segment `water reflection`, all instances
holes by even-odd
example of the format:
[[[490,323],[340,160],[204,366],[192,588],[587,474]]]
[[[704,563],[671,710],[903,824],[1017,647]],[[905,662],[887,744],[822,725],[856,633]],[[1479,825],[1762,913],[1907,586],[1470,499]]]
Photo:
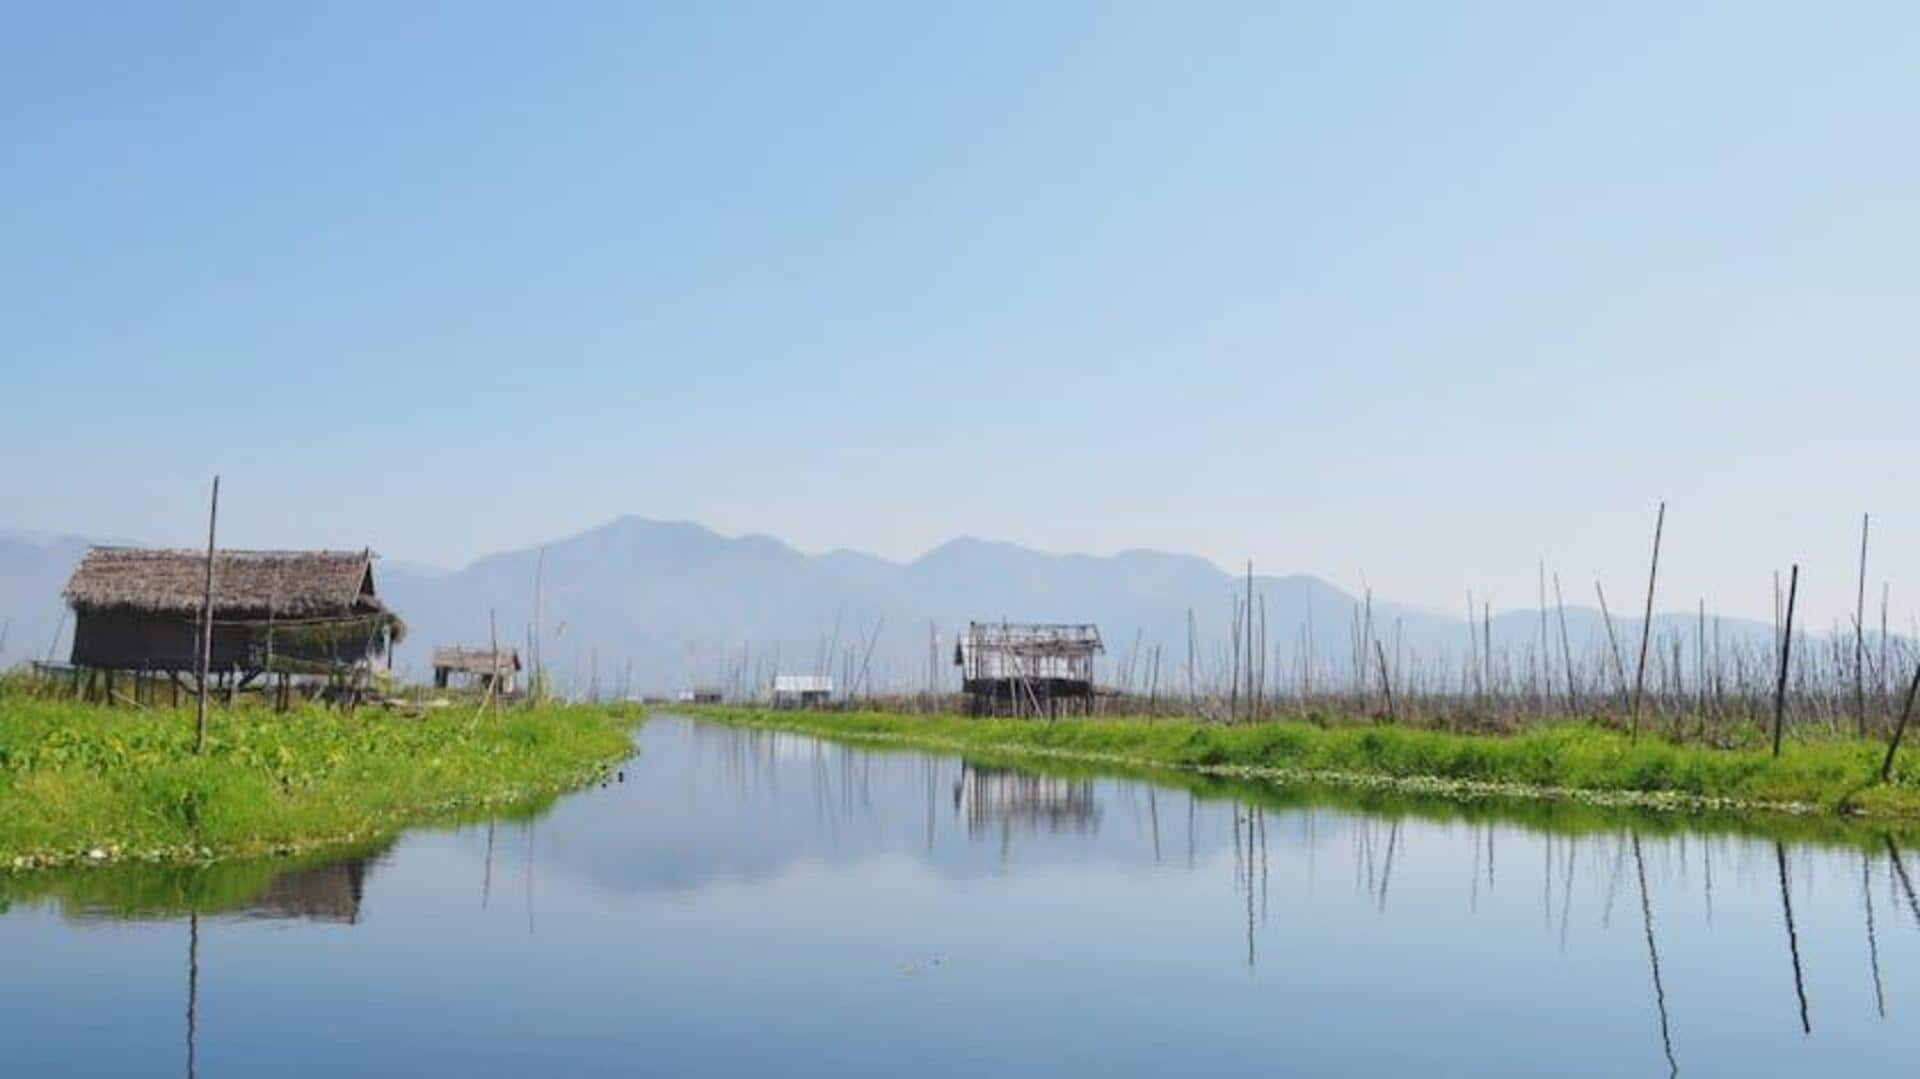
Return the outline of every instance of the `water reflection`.
[[[1661,977],[1659,958],[1654,928],[1652,905],[1647,885],[1644,859],[1639,834],[1633,833],[1631,840],[1639,886],[1645,936],[1648,950],[1654,994],[1659,1020],[1661,1040],[1670,1075],[1678,1075],[1679,1067],[1674,1054],[1670,1022],[1664,986]]]
[[[1102,814],[1091,780],[1066,778],[963,763],[952,792],[953,804],[972,837],[999,834],[1003,839],[1013,831],[1090,834],[1098,831]]]
[[[1809,1010],[1800,955],[1798,934],[1795,926],[1788,875],[1786,851],[1783,844],[1776,840],[1774,847],[1778,868],[1780,894],[1794,977],[1794,986],[1799,1006],[1800,1023],[1804,1033],[1811,1033]]]
[[[621,1074],[619,1048],[642,1044],[659,1072],[893,1074],[889,1061],[933,1056],[926,1073],[1252,1074],[1283,1052],[1305,1073],[1678,1074],[1845,1072],[1920,1049],[1899,1008],[1920,997],[1920,910],[1901,839],[1807,820],[1772,823],[1649,816],[1558,805],[1469,804],[1178,775],[1110,776],[889,751],[659,719],[648,726],[629,780],[565,799],[536,821],[483,821],[331,860],[176,871],[112,870],[0,881],[0,946],[24,961],[22,981],[53,985],[67,966],[144,971],[142,959],[88,943],[106,920],[168,921],[164,987],[171,1053],[180,1045],[180,928],[186,934],[186,1073],[272,1072],[267,1043],[302,1044],[314,1008],[389,1039],[316,1049],[315,1068],[475,1073]],[[0,980],[0,1034],[46,1073],[92,1074],[68,1016],[85,1013],[88,981],[33,996]],[[1100,1019],[1101,1039],[1088,1042],[1019,1020],[1067,998]],[[874,1032],[853,1046],[811,1035],[856,1012]],[[485,1015],[483,1038],[440,1013]],[[1889,902],[1914,916],[1880,917],[1881,873]],[[202,997],[219,1022],[201,1030]],[[977,1030],[1006,1031],[983,1047]]]
[[[13,904],[52,905],[65,917],[80,922],[174,919],[184,916],[216,915],[264,920],[293,920],[351,925],[359,920],[367,878],[387,858],[392,842],[345,853],[334,852],[293,859],[267,859],[194,866],[129,865],[0,876],[0,911]]]

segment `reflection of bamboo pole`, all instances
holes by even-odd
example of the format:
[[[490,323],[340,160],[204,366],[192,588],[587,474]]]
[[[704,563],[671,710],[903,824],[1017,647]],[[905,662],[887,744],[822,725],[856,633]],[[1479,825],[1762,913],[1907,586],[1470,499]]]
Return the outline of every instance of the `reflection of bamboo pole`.
[[[1916,896],[1915,888],[1907,872],[1897,846],[1889,833],[1884,837],[1890,860],[1897,880],[1902,887],[1917,923],[1920,923],[1920,897]]]
[[[189,947],[188,994],[186,1016],[186,1072],[188,1079],[194,1079],[196,1072],[197,1007],[199,971],[198,957],[199,951],[199,927],[198,912],[194,911],[189,914]]]
[[[1776,840],[1775,846],[1782,903],[1792,961],[1796,993],[1798,1000],[1803,1033],[1811,1033],[1808,1004],[1805,992],[1802,965],[1798,949],[1797,934],[1791,904],[1786,857],[1783,844]]]
[[[1878,1013],[1881,1018],[1885,1018],[1885,1001],[1879,965],[1871,884],[1871,858],[1863,852],[1862,859],[1862,886],[1866,915],[1866,928],[1870,957],[1870,963]]]
[[[1161,859],[1161,850],[1160,837],[1157,813],[1157,803],[1154,785],[1148,784],[1147,788],[1149,807],[1149,813],[1155,864],[1159,866]]]
[[[486,910],[489,904],[496,821],[490,817],[488,821],[487,835],[483,869],[482,911]]]
[[[1658,958],[1642,851],[1638,833],[1632,835],[1632,845],[1640,889],[1644,928],[1647,942],[1661,1028],[1663,1047],[1672,1075],[1678,1075],[1678,1068],[1673,1053],[1669,1022]]]

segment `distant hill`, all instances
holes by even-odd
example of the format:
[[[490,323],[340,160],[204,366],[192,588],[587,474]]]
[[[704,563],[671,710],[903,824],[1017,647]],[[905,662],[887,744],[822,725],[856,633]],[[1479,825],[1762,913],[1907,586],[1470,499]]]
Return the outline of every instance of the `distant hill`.
[[[0,532],[0,669],[48,656],[51,648],[56,659],[65,660],[65,641],[55,642],[56,629],[63,629],[65,608],[59,594],[74,567],[91,542],[79,537]]]
[[[1173,690],[1184,685],[1190,611],[1196,628],[1196,666],[1206,681],[1224,669],[1231,611],[1245,581],[1195,556],[1136,550],[1105,556],[1050,554],[1003,542],[960,537],[904,564],[844,549],[811,557],[763,534],[728,538],[696,524],[625,517],[545,546],[495,554],[453,572],[384,561],[376,572],[379,591],[412,627],[397,660],[405,672],[422,679],[434,643],[486,643],[491,620],[502,645],[526,648],[534,618],[535,582],[540,579],[546,662],[558,685],[571,690],[662,692],[696,684],[755,683],[777,672],[845,674],[865,668],[872,687],[919,688],[932,676],[950,687],[953,634],[969,620],[1088,621],[1099,624],[1108,645],[1099,677],[1145,689],[1159,648],[1159,685]],[[1350,677],[1361,599],[1317,577],[1256,576],[1255,594],[1263,604],[1272,677],[1299,668],[1310,632],[1318,679]],[[61,616],[60,587],[87,544],[82,539],[0,534],[0,620],[10,624],[0,665],[45,656]],[[1457,671],[1467,655],[1469,627],[1462,618],[1374,600],[1374,634],[1408,666]],[[1497,654],[1516,666],[1531,662],[1541,640],[1539,611],[1497,613],[1490,625]],[[1598,611],[1578,606],[1567,609],[1568,635],[1580,664],[1598,671],[1606,639]],[[1768,641],[1770,626],[1729,620],[1719,628],[1727,645]],[[1692,641],[1693,615],[1660,615],[1656,629]],[[1615,611],[1616,628],[1627,648],[1639,624]],[[1550,611],[1549,646],[1559,653],[1557,613]]]

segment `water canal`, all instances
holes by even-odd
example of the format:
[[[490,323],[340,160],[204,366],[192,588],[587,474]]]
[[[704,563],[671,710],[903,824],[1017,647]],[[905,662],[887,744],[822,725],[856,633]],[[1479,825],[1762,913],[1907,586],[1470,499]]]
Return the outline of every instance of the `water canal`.
[[[915,752],[882,752],[660,716],[646,724],[622,780],[566,798],[538,817],[411,832],[388,846],[306,863],[163,871],[132,867],[0,880],[0,1072],[16,1076],[1029,1075],[1878,1075],[1902,1073],[1920,1050],[1920,857],[1880,839],[1796,842],[1758,828],[1685,830],[1653,818],[1542,809],[1521,812],[1207,783],[1022,771]]]

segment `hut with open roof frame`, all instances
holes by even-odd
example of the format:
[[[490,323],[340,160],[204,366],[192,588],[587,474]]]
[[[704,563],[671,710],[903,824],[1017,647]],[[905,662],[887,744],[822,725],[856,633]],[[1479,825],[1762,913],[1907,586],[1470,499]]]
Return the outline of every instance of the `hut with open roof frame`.
[[[1097,625],[1088,624],[971,623],[955,644],[954,663],[962,669],[963,692],[968,696],[972,715],[1058,715],[1063,705],[1089,713],[1094,697],[1094,656],[1105,651]]]

